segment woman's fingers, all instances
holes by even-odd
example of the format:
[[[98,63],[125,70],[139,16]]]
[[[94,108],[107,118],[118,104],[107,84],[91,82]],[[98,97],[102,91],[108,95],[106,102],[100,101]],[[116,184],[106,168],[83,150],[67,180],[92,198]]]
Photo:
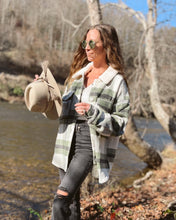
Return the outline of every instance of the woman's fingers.
[[[75,105],[75,109],[78,114],[82,115],[86,114],[84,113],[89,110],[90,106],[90,104],[86,103],[76,103]]]
[[[39,77],[39,75],[36,74],[34,80],[35,82]]]

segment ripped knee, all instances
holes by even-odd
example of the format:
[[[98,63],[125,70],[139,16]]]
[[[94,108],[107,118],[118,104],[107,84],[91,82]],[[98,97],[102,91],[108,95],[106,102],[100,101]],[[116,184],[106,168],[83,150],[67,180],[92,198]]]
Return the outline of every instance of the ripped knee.
[[[59,187],[54,197],[53,206],[53,216],[59,217],[65,215],[63,216],[67,217],[66,219],[68,219],[68,216],[70,216],[71,212],[69,207],[70,203],[70,200],[68,191],[66,189],[62,188]],[[57,217],[56,219],[58,219]]]
[[[63,187],[59,187],[57,190],[57,193],[56,193],[58,197],[63,198],[64,197],[68,197],[69,195],[68,191],[64,188]]]

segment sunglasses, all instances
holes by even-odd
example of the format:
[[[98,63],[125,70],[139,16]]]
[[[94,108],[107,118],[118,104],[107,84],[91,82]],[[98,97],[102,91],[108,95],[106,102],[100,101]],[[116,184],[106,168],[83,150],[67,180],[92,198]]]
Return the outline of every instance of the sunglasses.
[[[89,45],[90,49],[94,49],[96,45],[96,42],[92,40],[91,39],[88,43],[86,40],[83,40],[82,44],[81,44],[83,49],[86,49],[87,43]]]

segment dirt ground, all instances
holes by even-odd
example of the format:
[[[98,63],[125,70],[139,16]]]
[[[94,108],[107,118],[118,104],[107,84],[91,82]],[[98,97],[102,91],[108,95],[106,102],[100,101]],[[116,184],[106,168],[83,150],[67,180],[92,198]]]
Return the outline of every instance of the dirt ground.
[[[133,183],[131,186],[125,186],[119,185],[114,189],[106,188],[99,192],[89,196],[81,200],[81,212],[82,214],[81,219],[84,220],[117,220],[115,219],[124,220],[176,220],[176,150],[174,145],[170,143],[162,153],[163,159],[163,164],[161,168],[157,170],[153,170],[149,178],[143,181],[135,187],[134,187]],[[45,210],[43,214],[43,219],[45,220],[50,219],[50,210]]]

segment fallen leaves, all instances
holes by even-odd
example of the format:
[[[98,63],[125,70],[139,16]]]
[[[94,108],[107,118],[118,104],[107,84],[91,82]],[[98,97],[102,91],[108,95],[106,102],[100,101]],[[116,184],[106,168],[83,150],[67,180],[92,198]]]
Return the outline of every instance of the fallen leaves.
[[[106,189],[89,197],[85,200],[81,200],[82,214],[82,220],[99,220],[103,219],[108,220],[117,220],[115,219],[124,220],[176,220],[176,211],[171,210],[167,207],[169,203],[176,199],[176,160],[176,151],[170,152],[173,160],[164,160],[163,166],[158,170],[153,171],[153,174],[151,178],[145,181],[144,185],[143,185],[138,190],[133,187],[126,187],[118,186],[112,190]],[[97,209],[97,207],[92,205],[96,203],[102,209]],[[168,152],[167,155],[168,158]]]
[[[176,210],[172,210],[167,206],[176,200],[176,151],[169,149],[169,152],[164,152],[164,155],[167,155],[167,159],[164,158],[164,161],[161,169],[153,171],[153,174],[150,179],[147,179],[141,187],[136,189],[132,186],[128,187],[124,187],[119,185],[112,189],[108,186],[104,189],[97,192],[92,195],[81,198],[81,220],[176,220]],[[51,218],[42,218],[45,220]],[[175,204],[171,207],[175,207]]]

